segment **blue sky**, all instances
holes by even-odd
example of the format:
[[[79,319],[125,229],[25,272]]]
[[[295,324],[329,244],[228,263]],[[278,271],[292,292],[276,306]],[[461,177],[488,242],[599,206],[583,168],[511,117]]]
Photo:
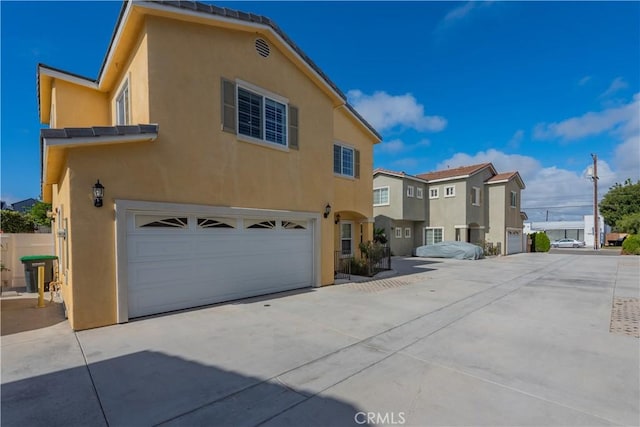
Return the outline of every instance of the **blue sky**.
[[[375,147],[374,166],[415,174],[444,168],[492,161],[500,173],[517,169],[524,179],[523,208],[532,220],[576,219],[592,212],[592,183],[584,176],[593,152],[599,155],[600,195],[604,194],[612,183],[640,179],[640,2],[367,2],[218,2],[214,4],[268,16],[273,19],[348,96],[351,103],[384,136],[384,142]],[[121,2],[0,2],[1,26],[1,199],[11,202],[40,195],[39,123],[36,100],[36,65],[40,62],[92,78],[96,78],[118,16]]]

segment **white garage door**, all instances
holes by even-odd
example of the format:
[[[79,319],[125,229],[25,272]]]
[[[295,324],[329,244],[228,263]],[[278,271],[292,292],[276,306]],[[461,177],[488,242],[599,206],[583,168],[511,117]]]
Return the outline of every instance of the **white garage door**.
[[[507,254],[511,254],[523,252],[522,251],[523,244],[522,239],[522,233],[519,231],[509,230],[511,231],[507,231]]]
[[[313,220],[294,219],[217,217],[198,215],[128,212],[127,217],[128,296],[128,313],[130,318],[264,294],[312,286],[314,249],[313,238]]]

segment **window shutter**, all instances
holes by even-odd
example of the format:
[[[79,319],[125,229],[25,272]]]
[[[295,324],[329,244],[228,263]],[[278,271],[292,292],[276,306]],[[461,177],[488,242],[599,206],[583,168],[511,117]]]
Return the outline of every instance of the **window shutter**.
[[[354,150],[354,177],[359,179],[360,175],[360,151],[358,150]]]
[[[298,108],[289,104],[289,148],[292,149],[299,150],[298,120]]]
[[[236,134],[236,86],[234,82],[223,78],[221,81],[222,103],[222,110],[221,112],[222,116],[221,125],[223,131]]]

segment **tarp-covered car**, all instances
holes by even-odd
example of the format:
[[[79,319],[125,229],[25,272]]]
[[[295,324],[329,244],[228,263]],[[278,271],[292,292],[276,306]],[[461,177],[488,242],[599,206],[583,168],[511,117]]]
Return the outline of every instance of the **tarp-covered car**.
[[[414,251],[414,256],[422,257],[441,258],[470,259],[474,260],[484,258],[483,248],[470,243],[458,241],[445,241],[434,244],[417,247]]]

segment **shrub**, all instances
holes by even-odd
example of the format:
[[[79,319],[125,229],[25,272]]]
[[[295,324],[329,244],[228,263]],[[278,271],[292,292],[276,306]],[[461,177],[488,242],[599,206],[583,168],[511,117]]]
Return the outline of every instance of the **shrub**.
[[[355,275],[364,276],[369,276],[369,270],[367,261],[363,258],[357,259],[351,258],[350,262],[351,264],[351,274]]]
[[[637,235],[640,231],[640,212],[626,215],[616,222],[616,227],[619,231],[630,234]]]
[[[35,222],[30,215],[15,211],[6,210],[2,210],[0,215],[0,230],[5,233],[34,233],[37,227]]]
[[[548,252],[550,249],[550,241],[548,237],[545,233],[541,233],[539,232],[535,234],[535,252]]]
[[[640,235],[631,235],[627,236],[622,245],[622,254],[631,255],[640,255]]]

